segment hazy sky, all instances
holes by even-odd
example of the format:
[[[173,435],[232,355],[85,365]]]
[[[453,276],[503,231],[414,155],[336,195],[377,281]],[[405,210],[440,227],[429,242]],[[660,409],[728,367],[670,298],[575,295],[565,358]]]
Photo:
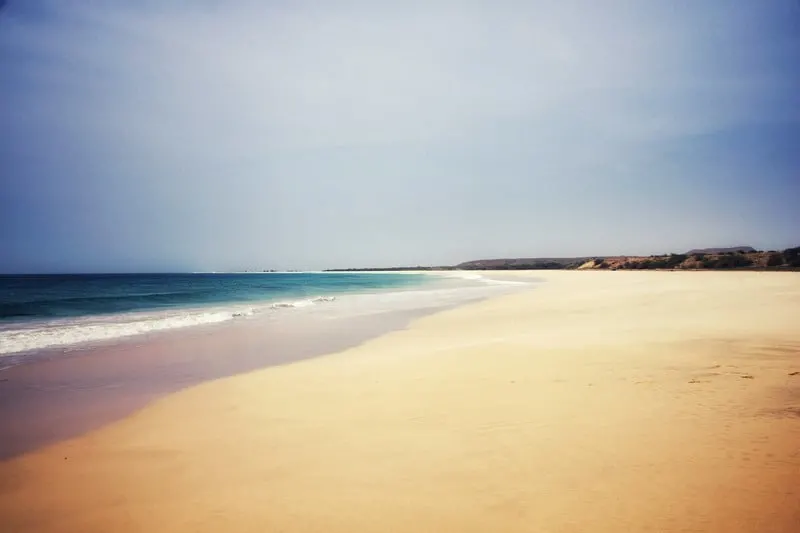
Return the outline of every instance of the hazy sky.
[[[115,1],[8,0],[0,21],[0,271],[110,271],[287,268],[445,264],[487,257],[659,253],[696,247],[747,244],[766,249],[800,244],[800,4],[797,0],[461,1]]]

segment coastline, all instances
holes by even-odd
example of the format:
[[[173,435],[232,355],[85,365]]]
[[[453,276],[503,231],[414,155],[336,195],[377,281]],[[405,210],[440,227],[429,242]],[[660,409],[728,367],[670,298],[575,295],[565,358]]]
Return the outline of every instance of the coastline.
[[[406,275],[364,276],[360,275],[340,276],[323,273],[281,273],[252,276],[239,273],[220,274],[97,274],[0,276],[0,292],[6,291],[8,301],[0,302],[0,370],[27,360],[29,355],[72,350],[117,343],[126,339],[201,326],[208,326],[277,312],[328,303],[344,296],[371,294],[379,295],[400,291],[429,289],[431,284],[441,284],[446,277]]]
[[[411,297],[409,302],[391,303],[372,313],[377,307],[357,300],[400,294],[392,291],[347,294],[337,303],[346,308],[337,310],[329,303],[317,309],[278,309],[276,314],[253,316],[242,319],[127,337],[65,349],[58,347],[22,356],[20,362],[0,370],[0,461],[67,439],[73,438],[127,416],[158,398],[204,382],[320,356],[352,347],[389,332],[405,328],[414,319],[459,305],[459,301],[438,301],[432,297],[439,285],[423,285],[403,291]],[[472,302],[477,298],[468,292],[482,287],[468,287],[462,298]],[[427,301],[417,295],[430,296]]]
[[[469,304],[414,320],[409,326],[334,354],[208,382],[157,400],[131,416],[77,438],[0,463],[0,518],[15,531],[210,531],[233,530],[342,531],[660,531],[793,532],[800,519],[800,323],[800,278],[770,273],[710,273],[701,277],[669,272],[535,272],[549,282],[534,289]],[[502,272],[503,278],[531,274]]]

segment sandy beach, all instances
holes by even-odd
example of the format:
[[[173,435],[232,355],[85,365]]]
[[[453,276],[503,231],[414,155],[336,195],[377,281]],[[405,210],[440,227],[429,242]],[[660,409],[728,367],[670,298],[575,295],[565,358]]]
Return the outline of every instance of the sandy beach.
[[[4,532],[245,532],[487,532],[797,532],[800,528],[800,276],[794,273],[730,272],[554,272],[535,272],[548,282],[526,291],[460,307],[413,321],[410,326],[338,353],[204,383],[160,399],[124,419],[85,434],[0,463],[0,530]]]
[[[320,320],[313,320],[300,316],[284,316],[279,320],[248,320],[119,340],[70,352],[35,354],[30,361],[0,371],[0,461],[82,434],[125,417],[161,397],[204,382],[343,350],[369,339],[403,327],[411,320],[434,310],[397,310],[378,314]]]

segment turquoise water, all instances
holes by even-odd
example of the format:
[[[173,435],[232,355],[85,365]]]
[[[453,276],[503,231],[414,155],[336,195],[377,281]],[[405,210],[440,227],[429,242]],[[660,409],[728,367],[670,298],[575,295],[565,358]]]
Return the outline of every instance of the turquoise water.
[[[275,310],[306,307],[329,304],[346,294],[391,294],[432,285],[436,277],[412,274],[302,273],[264,273],[260,274],[126,274],[78,275],[0,276],[0,355],[123,337],[151,332],[219,322]]]
[[[114,342],[121,338],[231,321],[261,318],[269,320],[342,318],[398,311],[410,311],[451,306],[519,289],[526,282],[490,280],[473,273],[451,273],[446,276],[438,275],[391,273],[255,273],[251,274],[136,274],[0,276],[0,367],[16,364],[33,352],[90,347],[97,343]]]
[[[0,322],[73,317],[139,311],[171,309],[237,303],[295,300],[382,289],[405,288],[425,283],[429,278],[425,276],[405,274],[291,273],[266,273],[262,274],[112,274],[88,275],[0,276]]]

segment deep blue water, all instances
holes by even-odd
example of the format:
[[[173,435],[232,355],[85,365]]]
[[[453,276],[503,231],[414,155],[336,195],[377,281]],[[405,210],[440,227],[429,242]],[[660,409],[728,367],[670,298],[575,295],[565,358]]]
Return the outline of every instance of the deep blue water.
[[[426,283],[427,276],[400,274],[302,273],[266,273],[262,274],[113,274],[0,276],[0,323],[19,322],[145,311],[150,311],[240,303],[276,302],[384,289],[400,289]]]

